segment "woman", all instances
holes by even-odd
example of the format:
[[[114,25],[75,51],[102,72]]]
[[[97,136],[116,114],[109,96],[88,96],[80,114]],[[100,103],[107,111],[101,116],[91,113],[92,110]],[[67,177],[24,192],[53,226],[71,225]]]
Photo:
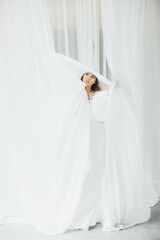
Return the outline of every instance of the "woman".
[[[104,178],[102,182],[103,188],[102,186],[100,221],[102,224],[104,231],[111,231],[123,229],[149,220],[150,216],[150,208],[153,204],[154,200],[149,192],[148,187],[146,184],[142,162],[141,154],[137,132],[132,128],[135,124],[135,119],[132,113],[119,88],[117,88],[118,84],[116,80],[112,82],[108,90],[101,91],[99,86],[97,77],[91,72],[87,72],[82,75],[81,80],[86,84],[85,88],[88,98],[92,104],[92,108],[94,115],[98,121],[104,122],[103,135],[105,131],[105,143],[100,144],[103,148],[103,156],[101,155],[104,161]],[[128,110],[128,116],[129,121],[126,123],[124,117]],[[111,110],[115,108],[115,111]]]

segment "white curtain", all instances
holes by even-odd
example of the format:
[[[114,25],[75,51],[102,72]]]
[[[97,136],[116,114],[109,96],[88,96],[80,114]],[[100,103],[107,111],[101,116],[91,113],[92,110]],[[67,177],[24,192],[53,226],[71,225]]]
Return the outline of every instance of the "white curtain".
[[[148,220],[150,216],[150,206],[155,203],[157,199],[152,197],[144,180],[141,150],[134,113],[131,104],[132,100],[122,83],[117,90],[113,90],[110,100],[108,115],[107,130],[105,125],[95,119],[85,89],[85,84],[79,79],[85,71],[91,71],[98,77],[102,91],[108,88],[111,82],[97,72],[70,58],[55,52],[48,12],[47,0],[0,0],[0,69],[1,73],[0,90],[0,148],[0,224],[17,222],[31,224],[40,231],[50,235],[62,233],[69,229],[82,229],[95,224],[99,221],[103,224],[103,230],[118,230]]]
[[[134,109],[136,116],[143,153],[143,159],[147,176],[151,175],[154,185],[160,197],[160,66],[160,8],[160,1],[156,0],[140,0],[142,1],[135,0],[131,1],[125,0],[101,0],[102,25],[103,27],[104,41],[106,56],[110,70],[115,79],[119,80],[122,88],[128,91],[128,92],[132,97]],[[152,183],[149,184],[152,190]]]

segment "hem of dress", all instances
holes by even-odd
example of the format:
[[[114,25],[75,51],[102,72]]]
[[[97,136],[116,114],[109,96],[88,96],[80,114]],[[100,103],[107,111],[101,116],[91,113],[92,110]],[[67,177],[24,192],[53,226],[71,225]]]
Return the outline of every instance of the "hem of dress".
[[[145,217],[142,210],[143,209],[147,209],[143,207],[140,212],[143,213],[138,215],[142,217],[138,217],[138,216],[131,218],[133,219],[129,221],[131,222],[127,224],[124,223],[108,224],[105,223],[105,217],[102,212],[101,213],[96,213],[94,220],[90,221],[90,223],[86,224],[82,224],[67,226],[63,228],[63,227],[56,230],[57,226],[55,226],[55,230],[48,231],[47,228],[49,226],[43,226],[37,225],[33,222],[31,220],[27,220],[27,221],[23,218],[18,216],[12,217],[11,215],[11,217],[4,214],[2,215],[0,215],[0,225],[5,224],[10,224],[14,223],[21,224],[27,224],[31,226],[38,231],[44,234],[49,235],[57,235],[66,233],[71,230],[79,230],[88,231],[90,226],[91,227],[92,227],[99,223],[102,225],[102,231],[109,231],[107,232],[114,231],[119,231],[133,226],[147,222],[150,219],[151,215],[151,207],[148,207],[148,212]],[[54,225],[50,227],[54,229]],[[137,208],[136,206],[135,209]]]

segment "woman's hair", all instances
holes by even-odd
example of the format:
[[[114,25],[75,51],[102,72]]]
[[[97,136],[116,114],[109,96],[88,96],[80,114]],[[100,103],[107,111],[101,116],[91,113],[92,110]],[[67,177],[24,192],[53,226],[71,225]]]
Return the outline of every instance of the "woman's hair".
[[[96,81],[95,82],[91,87],[92,90],[95,91],[99,91],[100,89],[98,81],[98,78],[96,76]],[[80,80],[83,81],[83,77],[85,73],[81,76]]]

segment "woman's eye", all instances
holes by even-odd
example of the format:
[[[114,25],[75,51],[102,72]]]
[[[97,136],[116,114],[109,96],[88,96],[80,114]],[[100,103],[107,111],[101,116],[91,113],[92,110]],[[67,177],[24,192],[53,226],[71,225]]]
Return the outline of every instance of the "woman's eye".
[[[88,75],[88,73],[85,74]]]
[[[95,78],[95,76],[92,76],[92,78]]]

